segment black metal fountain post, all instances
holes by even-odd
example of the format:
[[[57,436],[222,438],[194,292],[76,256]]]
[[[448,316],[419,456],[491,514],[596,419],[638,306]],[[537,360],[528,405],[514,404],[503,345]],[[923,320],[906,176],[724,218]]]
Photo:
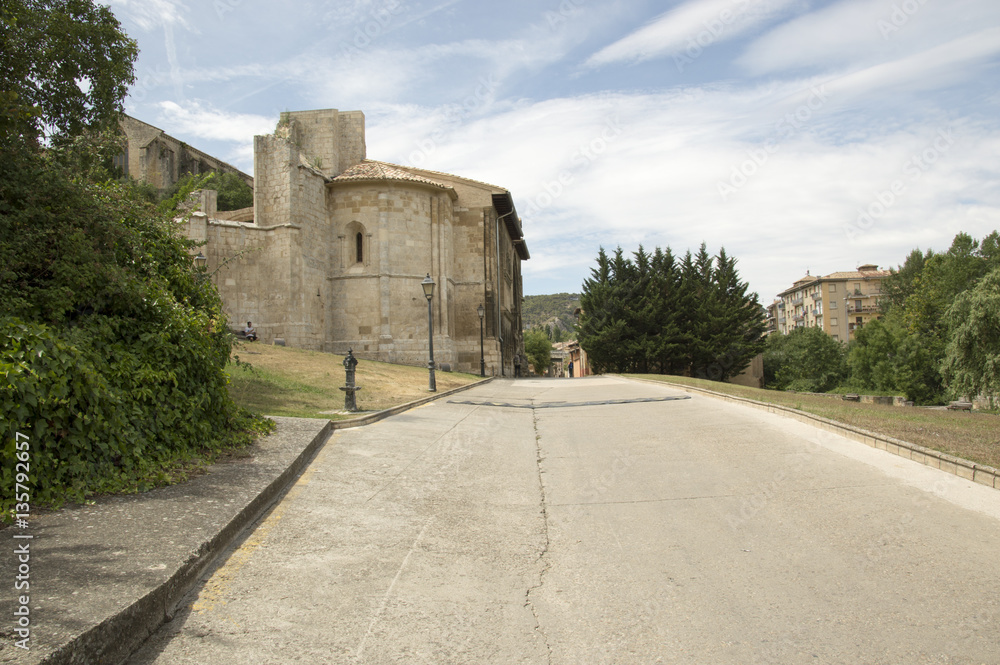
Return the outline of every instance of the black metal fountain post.
[[[346,385],[339,389],[345,392],[345,410],[349,412],[355,412],[359,410],[357,406],[356,397],[356,392],[361,389],[355,382],[355,372],[358,361],[353,355],[353,350],[349,349],[348,353],[343,362],[346,373]]]

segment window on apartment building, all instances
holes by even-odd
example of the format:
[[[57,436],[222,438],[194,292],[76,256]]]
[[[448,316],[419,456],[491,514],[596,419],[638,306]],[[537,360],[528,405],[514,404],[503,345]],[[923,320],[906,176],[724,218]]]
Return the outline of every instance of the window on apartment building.
[[[861,291],[861,284],[859,283],[854,283],[854,292],[856,293],[860,293]]]
[[[833,334],[832,337],[834,341],[839,341],[839,335],[835,334]]]
[[[830,323],[831,326],[834,327],[838,326],[838,319],[836,318],[831,318]]]
[[[356,253],[356,263],[364,263],[364,238],[363,233],[359,232],[355,235]]]
[[[837,302],[835,299],[831,299],[830,302],[830,309],[837,309],[838,305],[837,306]]]
[[[861,311],[862,307],[862,301],[860,300],[855,300],[855,305],[856,311]]]
[[[829,290],[832,294],[833,293],[837,291],[837,287],[836,283],[830,283],[829,286]]]

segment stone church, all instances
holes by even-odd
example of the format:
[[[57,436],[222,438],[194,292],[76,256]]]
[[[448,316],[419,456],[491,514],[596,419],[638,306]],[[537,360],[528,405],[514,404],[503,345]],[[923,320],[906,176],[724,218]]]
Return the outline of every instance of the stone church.
[[[188,237],[205,243],[200,249],[207,258],[207,271],[218,287],[233,326],[252,321],[264,344],[283,339],[286,345],[344,354],[350,347],[359,358],[426,366],[428,355],[428,306],[420,284],[429,274],[436,284],[432,304],[435,360],[440,368],[479,373],[481,324],[486,374],[512,376],[515,355],[523,354],[521,262],[530,257],[510,191],[467,178],[366,159],[364,113],[321,110],[283,113],[273,135],[255,136],[254,208],[226,213],[216,213],[213,192],[202,192],[202,206],[185,223]]]

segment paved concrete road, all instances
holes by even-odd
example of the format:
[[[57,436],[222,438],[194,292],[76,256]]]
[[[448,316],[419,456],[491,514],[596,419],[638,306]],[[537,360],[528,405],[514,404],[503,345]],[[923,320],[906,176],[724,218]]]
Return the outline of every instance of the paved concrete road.
[[[1000,493],[775,415],[699,396],[688,399],[580,406],[580,402],[683,396],[668,388],[610,378],[499,381],[370,426],[338,432],[283,501],[132,663],[520,663],[851,664],[1000,664]]]

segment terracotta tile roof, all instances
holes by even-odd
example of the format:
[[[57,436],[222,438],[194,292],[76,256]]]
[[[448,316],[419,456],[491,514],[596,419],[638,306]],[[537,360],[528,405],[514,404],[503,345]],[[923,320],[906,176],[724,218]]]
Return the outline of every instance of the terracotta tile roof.
[[[824,279],[854,279],[877,278],[885,278],[890,276],[890,271],[882,270],[873,270],[871,271],[851,271],[837,272],[824,276]]]
[[[447,190],[453,189],[449,185],[414,174],[397,165],[373,160],[364,160],[363,162],[351,167],[331,180],[331,182],[346,182],[392,180],[396,180],[420,183]]]

